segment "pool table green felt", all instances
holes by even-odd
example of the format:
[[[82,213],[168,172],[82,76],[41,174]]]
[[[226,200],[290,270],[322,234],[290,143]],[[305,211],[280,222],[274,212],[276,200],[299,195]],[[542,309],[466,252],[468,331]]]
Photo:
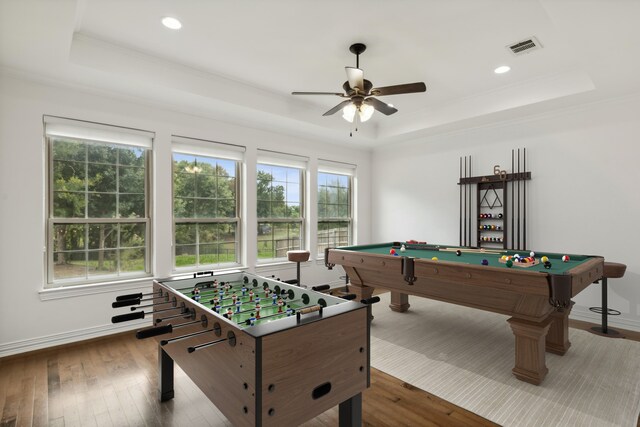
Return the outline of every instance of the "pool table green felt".
[[[389,255],[391,249],[395,249],[399,256],[404,256],[430,260],[434,257],[438,257],[438,261],[443,261],[482,265],[482,260],[486,259],[489,266],[494,267],[520,269],[525,267],[508,267],[499,261],[502,255],[512,256],[518,254],[524,257],[529,257],[530,250],[522,251],[500,250],[487,249],[488,253],[464,252],[459,256],[456,255],[455,248],[464,251],[468,249],[454,246],[438,245],[425,245],[405,244],[409,248],[402,252],[398,248],[403,243],[391,242],[390,243],[343,247],[338,248],[345,250],[355,250],[361,252]],[[548,256],[552,268],[546,269],[542,263],[525,268],[528,271],[538,271],[553,274],[562,274],[591,258],[585,255],[565,254],[546,252],[535,252],[535,257],[538,261],[542,256]],[[562,262],[562,255],[569,255],[569,262]],[[445,248],[454,250],[440,250]],[[500,252],[499,255],[493,252]]]

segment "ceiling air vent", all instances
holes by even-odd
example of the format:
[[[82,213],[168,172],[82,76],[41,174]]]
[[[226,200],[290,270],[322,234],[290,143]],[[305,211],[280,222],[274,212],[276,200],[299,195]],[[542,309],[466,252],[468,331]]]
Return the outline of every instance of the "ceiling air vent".
[[[534,36],[529,38],[510,45],[508,47],[514,55],[519,55],[533,51],[542,48],[542,46],[538,40]]]

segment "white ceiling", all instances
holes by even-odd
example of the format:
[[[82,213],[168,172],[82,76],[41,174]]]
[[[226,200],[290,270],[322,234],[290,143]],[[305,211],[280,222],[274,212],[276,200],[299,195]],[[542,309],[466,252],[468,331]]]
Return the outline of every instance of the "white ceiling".
[[[321,140],[372,147],[435,133],[490,123],[640,91],[639,0],[132,0],[0,0],[0,65],[4,72],[70,85],[239,124]],[[341,91],[346,66],[355,66],[355,57],[347,48],[356,41],[368,45],[359,62],[368,80],[379,86],[425,81],[428,92],[380,98],[395,105],[400,111],[389,117],[376,112],[371,120],[361,125],[355,137],[349,138],[350,125],[337,114],[324,118],[322,114],[342,100],[331,96],[291,96],[292,91]],[[535,35],[544,48],[516,57],[505,46]],[[164,15],[181,19],[184,28],[173,32],[159,24]],[[493,68],[507,64],[513,69],[505,75],[494,75]]]

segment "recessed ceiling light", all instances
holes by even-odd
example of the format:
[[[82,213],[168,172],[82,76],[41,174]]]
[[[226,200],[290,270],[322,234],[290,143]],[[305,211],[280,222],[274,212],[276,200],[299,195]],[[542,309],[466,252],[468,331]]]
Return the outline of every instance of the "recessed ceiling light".
[[[510,71],[510,67],[508,66],[501,66],[499,67],[498,67],[493,71],[497,74],[502,74],[507,72]]]
[[[166,27],[170,29],[177,30],[181,28],[182,26],[181,22],[177,19],[172,17],[164,17],[162,20],[162,24]]]

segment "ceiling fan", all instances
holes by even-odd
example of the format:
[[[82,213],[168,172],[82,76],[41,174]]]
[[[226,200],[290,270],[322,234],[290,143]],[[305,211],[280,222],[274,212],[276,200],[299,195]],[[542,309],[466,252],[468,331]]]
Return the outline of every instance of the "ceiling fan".
[[[363,78],[363,70],[359,68],[359,55],[366,50],[366,45],[359,42],[350,46],[349,51],[356,55],[356,67],[345,67],[347,80],[343,85],[344,93],[337,92],[292,92],[292,95],[332,95],[347,99],[340,103],[323,114],[323,116],[328,116],[342,110],[344,119],[352,123],[356,117],[362,122],[369,120],[375,110],[387,115],[391,115],[398,111],[394,106],[381,101],[374,97],[409,93],[426,92],[426,86],[424,82],[404,84],[374,88],[372,82]]]

